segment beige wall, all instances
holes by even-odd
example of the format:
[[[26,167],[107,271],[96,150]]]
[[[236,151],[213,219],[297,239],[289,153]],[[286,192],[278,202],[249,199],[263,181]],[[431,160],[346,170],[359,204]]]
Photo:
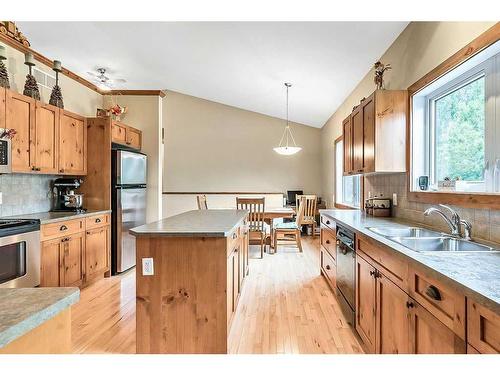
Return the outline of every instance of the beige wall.
[[[104,102],[107,109],[110,105],[112,100],[122,106],[128,107],[128,111],[122,119],[123,122],[142,131],[142,152],[148,155],[147,182],[147,222],[155,221],[162,218],[162,194],[163,145],[161,139],[162,117],[162,109],[163,99],[158,96],[149,96],[122,95],[118,96],[105,96]]]
[[[96,116],[96,109],[102,106],[103,96],[95,91],[65,76],[60,75],[60,86],[62,91],[65,109],[87,117]],[[28,72],[28,68],[24,63],[25,58],[23,53],[7,45],[3,44],[6,48],[7,55],[7,59],[4,63],[7,67],[10,80],[10,85],[12,90],[21,93],[23,92],[26,76]],[[50,98],[51,90],[43,88],[40,93],[42,102],[48,103]],[[48,67],[39,62],[36,62],[37,67],[42,70],[54,76],[54,72]]]
[[[297,124],[291,124],[293,133],[298,144],[303,147],[303,151],[291,156],[280,156],[272,150],[280,140],[284,127],[284,120],[169,91],[166,96],[163,109],[165,128],[165,151],[163,175],[163,187],[164,191],[280,192],[284,192],[288,189],[301,189],[308,193],[321,193],[321,168],[320,129]]]
[[[382,62],[391,64],[393,69],[387,73],[385,80],[387,89],[405,89],[435,67],[493,25],[493,22],[412,22],[408,26],[384,54],[381,58]],[[370,71],[331,117],[322,129],[322,156],[323,162],[322,179],[323,195],[330,205],[333,203],[334,185],[334,151],[333,144],[335,139],[341,135],[341,124],[343,119],[349,115],[353,106],[359,104],[360,99],[369,95],[374,91],[373,72]]]

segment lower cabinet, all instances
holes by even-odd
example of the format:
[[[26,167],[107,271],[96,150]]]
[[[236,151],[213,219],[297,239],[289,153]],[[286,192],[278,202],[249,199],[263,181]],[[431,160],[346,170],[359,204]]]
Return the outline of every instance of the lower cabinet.
[[[379,270],[377,264],[365,255],[360,257],[360,251],[356,257],[356,329],[367,351],[371,353],[401,354],[405,353],[422,354],[441,354],[466,353],[466,343],[452,330],[411,297]]]
[[[495,354],[500,353],[500,315],[472,300],[467,300],[467,339],[469,344],[468,349],[468,353]]]
[[[41,246],[41,276],[40,287],[57,287],[82,286],[98,277],[102,277],[109,269],[110,241],[110,227],[107,218],[100,227],[69,234],[62,237],[52,238],[42,241]],[[46,227],[42,227],[42,233],[49,236],[53,235],[50,230],[53,224],[47,224]],[[71,224],[67,223],[57,223],[57,226],[71,228]]]
[[[227,284],[226,288],[227,308],[227,323],[229,328],[232,321],[243,287],[244,280],[248,274],[249,258],[249,238],[247,228],[244,226],[240,228],[238,241],[231,242],[231,248],[228,248],[229,255],[227,258]]]

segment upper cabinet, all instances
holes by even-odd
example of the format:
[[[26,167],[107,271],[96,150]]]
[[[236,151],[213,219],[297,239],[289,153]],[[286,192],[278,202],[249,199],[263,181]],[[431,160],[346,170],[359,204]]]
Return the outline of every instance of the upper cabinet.
[[[87,132],[86,119],[83,117],[67,111],[62,111],[61,116],[59,136],[59,150],[60,154],[59,161],[59,174],[80,175],[85,175],[87,172]]]
[[[85,118],[54,106],[37,101],[29,97],[3,88],[0,92],[0,100],[6,105],[2,104],[0,112],[0,127],[15,129],[16,133],[12,140],[12,172],[18,173],[60,174],[73,175],[85,175],[87,168],[87,130]]]
[[[112,123],[112,142],[124,145],[135,149],[140,150],[142,146],[142,132],[137,129],[120,122],[114,121]]]
[[[365,100],[343,121],[344,155],[344,175],[380,172],[406,172],[406,128],[407,106],[407,91],[401,90],[377,90]]]

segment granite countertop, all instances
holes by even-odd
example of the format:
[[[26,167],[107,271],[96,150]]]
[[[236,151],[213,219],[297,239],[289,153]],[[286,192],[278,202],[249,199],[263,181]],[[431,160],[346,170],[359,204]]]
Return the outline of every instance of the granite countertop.
[[[77,219],[86,217],[108,213],[111,213],[111,210],[88,210],[82,213],[72,212],[44,212],[28,214],[9,216],[4,219],[29,219],[40,220],[40,224],[45,224],[62,221],[73,219]]]
[[[393,218],[379,218],[368,216],[358,210],[320,210],[321,215],[325,215],[351,229],[375,240],[406,256],[409,260],[425,267],[446,283],[455,288],[459,288],[465,295],[488,307],[500,315],[500,252],[421,252],[413,251],[389,239],[370,231],[369,227],[389,225],[394,226],[408,225],[419,226],[423,225]]]
[[[248,214],[248,210],[224,209],[211,209],[207,210],[196,210],[190,211],[155,222],[130,229],[130,233],[136,236],[160,236],[183,237],[227,237],[244,219]]]
[[[79,288],[0,288],[0,349],[38,326],[54,317],[70,306],[78,302],[80,294]]]

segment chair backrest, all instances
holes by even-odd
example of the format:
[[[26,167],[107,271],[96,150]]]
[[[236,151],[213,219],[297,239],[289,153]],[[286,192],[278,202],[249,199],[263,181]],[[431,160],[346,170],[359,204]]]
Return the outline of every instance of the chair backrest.
[[[197,201],[198,209],[200,210],[204,210],[208,209],[207,204],[206,195],[198,195],[197,197]]]
[[[264,231],[264,226],[265,198],[241,198],[237,197],[236,200],[237,209],[244,209],[249,211],[249,231]]]
[[[302,196],[297,202],[297,209],[298,207],[296,218],[296,223],[299,228],[303,224],[305,207],[306,207],[306,198]]]
[[[304,218],[307,219],[314,219],[316,214],[317,195],[301,195],[297,196],[296,203],[296,207],[299,207],[299,201],[303,196],[305,199],[304,214]]]

